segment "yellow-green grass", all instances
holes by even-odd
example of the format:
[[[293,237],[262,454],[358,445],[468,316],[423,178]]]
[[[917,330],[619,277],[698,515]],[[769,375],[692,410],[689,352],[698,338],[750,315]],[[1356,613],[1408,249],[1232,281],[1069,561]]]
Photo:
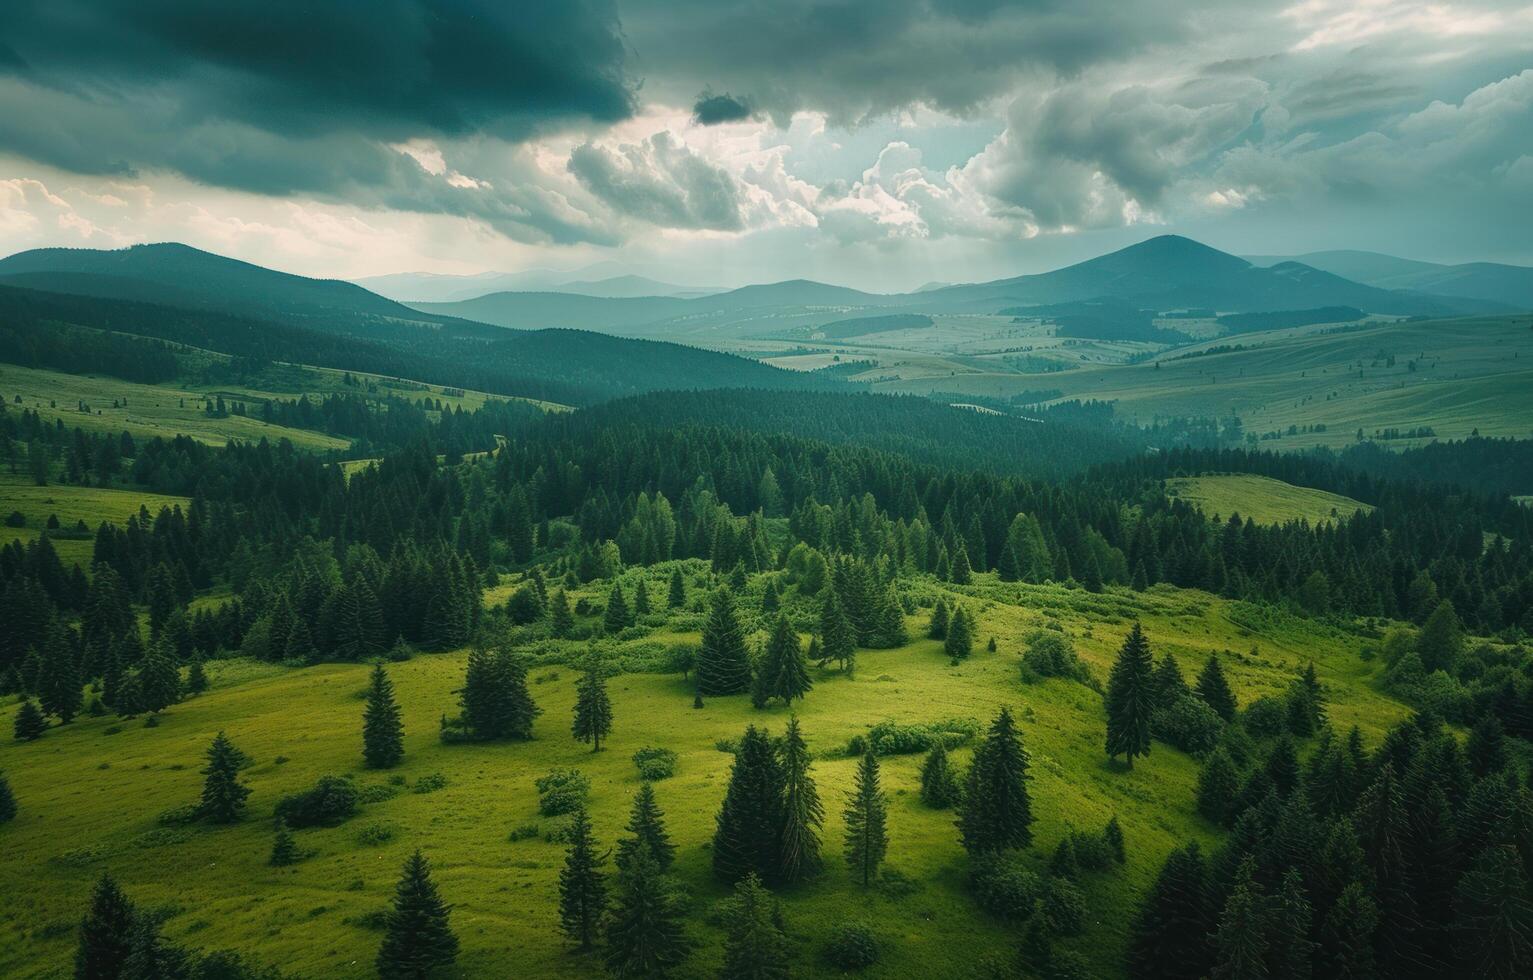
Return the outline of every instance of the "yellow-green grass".
[[[1022,375],[999,371],[973,370],[952,375],[878,382],[879,390],[903,392],[949,391],[1003,399],[1024,390],[1059,389],[1063,398],[1090,398],[1114,401],[1121,417],[1142,423],[1173,416],[1241,417],[1248,433],[1285,432],[1283,439],[1262,442],[1263,448],[1296,449],[1319,445],[1341,447],[1353,442],[1360,427],[1370,437],[1376,429],[1434,427],[1438,438],[1465,438],[1477,429],[1483,435],[1528,437],[1533,431],[1533,335],[1525,317],[1473,317],[1448,320],[1386,323],[1375,321],[1354,329],[1311,327],[1227,337],[1168,352],[1150,363],[1088,365],[1072,371]],[[1302,427],[1324,423],[1326,431],[1286,435],[1289,426]],[[1186,357],[1225,345],[1240,345],[1246,349]],[[1420,444],[1401,440],[1389,445]]]
[[[16,540],[27,542],[34,540],[41,534],[50,516],[57,515],[61,528],[69,531],[81,520],[93,533],[102,521],[120,525],[144,507],[153,515],[157,515],[162,507],[189,506],[188,498],[146,492],[51,484],[43,487],[34,486],[30,479],[19,473],[0,472],[0,519],[18,510],[26,519],[26,526],[21,528],[0,526],[0,543]],[[66,568],[77,563],[87,570],[90,566],[94,545],[93,538],[81,539],[54,536],[53,544]]]
[[[158,727],[86,716],[30,745],[3,740],[0,761],[21,806],[17,820],[1,829],[0,976],[43,977],[66,974],[76,922],[96,876],[109,869],[138,902],[169,909],[168,935],[204,948],[236,948],[301,976],[368,977],[381,934],[353,923],[387,905],[401,862],[417,846],[427,853],[462,943],[459,976],[588,977],[600,972],[597,961],[568,952],[557,932],[556,883],[564,848],[538,839],[510,842],[509,831],[538,820],[533,780],[553,767],[576,766],[592,777],[591,812],[597,835],[608,848],[621,833],[638,779],[630,755],[644,745],[668,746],[679,754],[678,774],[655,785],[678,851],[677,874],[692,898],[689,929],[700,945],[678,977],[717,976],[723,941],[708,912],[728,892],[710,876],[709,843],[731,758],[714,746],[754,723],[781,732],[787,710],[752,711],[745,696],[712,699],[694,710],[691,685],[674,676],[622,675],[609,681],[616,728],[604,752],[595,755],[568,734],[576,671],[566,667],[535,668],[531,690],[543,711],[531,743],[446,746],[436,738],[438,718],[454,709],[466,654],[426,655],[389,667],[404,714],[407,782],[441,772],[446,788],[377,802],[339,828],[298,832],[299,845],[315,854],[290,869],[268,867],[273,804],[324,774],[354,774],[360,786],[384,785],[390,774],[361,770],[359,733],[365,665],[329,665],[291,670],[236,661],[210,663],[211,690],[166,712]],[[1213,843],[1214,831],[1193,814],[1196,761],[1160,744],[1131,771],[1107,764],[1102,753],[1103,715],[1098,694],[1068,681],[1021,684],[1017,656],[1026,632],[1052,619],[1069,631],[1092,669],[1102,677],[1135,616],[1141,619],[1157,652],[1173,652],[1191,675],[1213,651],[1230,651],[1225,664],[1242,701],[1281,691],[1298,667],[1312,658],[1331,697],[1335,724],[1360,724],[1371,743],[1407,711],[1370,684],[1374,666],[1357,656],[1364,640],[1333,628],[1169,587],[1096,596],[1059,587],[996,583],[988,574],[968,588],[946,591],[979,615],[977,653],[961,666],[951,667],[936,641],[919,639],[898,650],[860,652],[854,677],[818,671],[814,690],[795,710],[817,756],[814,773],[828,813],[823,833],[826,867],[815,882],[783,893],[800,976],[831,975],[817,954],[831,928],[848,919],[869,919],[884,939],[884,958],[868,977],[960,976],[987,955],[1011,955],[1018,930],[979,911],[965,887],[967,863],[948,812],[925,809],[917,800],[919,755],[885,758],[883,781],[890,800],[888,864],[920,884],[903,899],[857,888],[840,858],[841,814],[854,766],[840,751],[848,739],[879,720],[989,719],[1002,704],[1018,714],[1031,756],[1037,857],[1041,862],[1068,828],[1095,830],[1116,814],[1127,832],[1128,866],[1087,877],[1088,929],[1072,946],[1089,958],[1094,977],[1119,974],[1132,910],[1169,849],[1189,838]],[[203,750],[220,729],[252,757],[250,813],[241,824],[157,834],[156,814],[197,799]],[[381,847],[360,844],[359,832],[376,824],[395,830]],[[0,726],[8,731],[15,708],[4,706]],[[999,653],[983,652],[993,634]]]
[[[1279,524],[1302,519],[1311,525],[1349,517],[1358,511],[1371,512],[1372,507],[1348,497],[1317,489],[1297,486],[1268,477],[1250,474],[1221,474],[1166,480],[1168,494],[1192,503],[1207,515],[1227,518],[1234,513],[1262,524]]]

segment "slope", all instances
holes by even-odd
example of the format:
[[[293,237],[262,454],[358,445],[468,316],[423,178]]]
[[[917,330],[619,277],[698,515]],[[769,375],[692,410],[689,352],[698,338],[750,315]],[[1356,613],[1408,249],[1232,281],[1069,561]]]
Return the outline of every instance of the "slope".
[[[1253,256],[1250,261],[1259,265],[1274,265],[1281,262],[1296,261],[1353,280],[1382,288],[1411,290],[1423,293],[1461,297],[1502,304],[1519,309],[1533,309],[1533,267],[1485,262],[1442,264],[1411,260],[1374,252],[1351,250],[1336,250],[1310,253],[1289,258],[1273,256]]]

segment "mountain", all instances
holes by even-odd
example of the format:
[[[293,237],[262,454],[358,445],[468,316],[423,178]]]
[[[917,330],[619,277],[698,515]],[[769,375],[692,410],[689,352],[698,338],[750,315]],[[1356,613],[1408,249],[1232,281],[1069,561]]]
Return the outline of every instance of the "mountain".
[[[725,290],[712,287],[690,287],[659,281],[636,275],[622,275],[596,280],[578,280],[566,282],[550,287],[550,291],[597,297],[622,298],[657,296],[666,297],[695,298],[717,294]]]
[[[604,261],[572,273],[548,269],[535,269],[512,273],[487,272],[474,275],[450,275],[426,273],[402,273],[360,278],[353,282],[371,291],[402,303],[415,304],[461,302],[500,292],[547,292],[618,298],[665,296],[694,298],[724,291],[716,287],[679,285],[630,274],[605,275],[622,268],[616,264]]]
[[[1483,262],[1450,265],[1411,260],[1374,252],[1351,250],[1336,250],[1309,253],[1295,257],[1254,256],[1249,259],[1258,266],[1295,261],[1362,283],[1382,288],[1473,299],[1524,310],[1533,309],[1533,267]]]

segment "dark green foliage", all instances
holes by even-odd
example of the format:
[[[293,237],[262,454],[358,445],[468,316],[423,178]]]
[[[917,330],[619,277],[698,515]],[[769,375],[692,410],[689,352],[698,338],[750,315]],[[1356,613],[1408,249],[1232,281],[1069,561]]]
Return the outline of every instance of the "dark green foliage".
[[[1077,936],[1084,930],[1086,911],[1085,898],[1079,887],[1069,877],[1050,877],[1045,888],[1041,911],[1050,928],[1060,936]]]
[[[749,875],[737,884],[733,896],[722,904],[721,917],[726,936],[723,968],[720,975],[723,980],[786,980],[790,975],[791,948],[781,926],[782,916],[780,905],[755,875]]]
[[[1486,714],[1473,726],[1466,744],[1466,756],[1471,771],[1478,779],[1498,772],[1505,768],[1508,759],[1503,725],[1494,714]]]
[[[609,634],[616,634],[633,624],[633,616],[629,609],[622,587],[620,583],[615,583],[609,593],[603,621],[603,630]]]
[[[238,781],[239,771],[247,759],[228,739],[221,730],[207,750],[207,765],[201,770],[205,777],[199,808],[201,816],[216,823],[231,823],[239,821],[251,790]]]
[[[137,673],[138,687],[138,704],[141,710],[156,713],[178,702],[181,697],[181,685],[179,672],[174,663],[156,647],[146,655]]]
[[[750,660],[746,649],[744,631],[739,621],[732,592],[727,587],[714,591],[708,616],[704,624],[695,668],[699,693],[710,696],[729,695],[748,691],[751,681]]]
[[[1235,886],[1221,914],[1215,940],[1215,962],[1212,977],[1216,980],[1263,980],[1268,974],[1266,961],[1271,923],[1267,900],[1261,888],[1254,880],[1254,863],[1248,859],[1239,872]]]
[[[454,963],[460,944],[449,923],[450,907],[442,901],[431,878],[429,864],[417,849],[405,863],[388,918],[385,935],[376,960],[379,976],[385,980],[423,980],[433,972]]]
[[[1219,747],[1210,754],[1201,768],[1198,780],[1196,801],[1199,813],[1212,822],[1227,826],[1233,820],[1235,804],[1240,792],[1241,780],[1239,772],[1223,748]]]
[[[976,902],[988,913],[1009,921],[1023,921],[1033,915],[1045,888],[1045,883],[1017,851],[979,853],[971,860],[970,883]]]
[[[394,697],[392,684],[383,665],[379,663],[374,665],[371,675],[363,721],[363,757],[368,768],[387,768],[397,765],[403,758],[403,732],[399,709]]]
[[[296,841],[284,821],[278,819],[268,863],[272,866],[277,867],[290,865],[296,863],[301,857]]]
[[[668,871],[674,859],[675,846],[669,839],[664,823],[664,816],[656,802],[652,785],[645,781],[635,795],[627,828],[631,836],[620,840],[617,845],[617,860],[620,867],[636,848],[647,849],[662,872]]]
[[[590,785],[589,778],[577,769],[555,769],[534,781],[539,797],[539,813],[544,816],[559,816],[584,809]]]
[[[845,826],[844,837],[844,854],[847,863],[864,888],[870,884],[885,856],[888,845],[887,820],[887,803],[880,787],[878,759],[870,752],[863,756],[858,768],[853,790],[848,794],[847,805],[843,813]]]
[[[1187,693],[1174,694],[1171,701],[1156,709],[1151,716],[1151,729],[1155,737],[1181,750],[1195,755],[1204,753],[1214,748],[1222,734],[1224,722],[1202,699]]]
[[[1113,815],[1104,827],[1103,834],[1103,841],[1114,860],[1121,865],[1126,863],[1126,852],[1124,835],[1117,816]]]
[[[5,823],[14,819],[17,814],[17,803],[13,792],[3,772],[0,772],[0,823]]]
[[[1344,888],[1331,908],[1320,931],[1319,946],[1316,958],[1318,968],[1324,971],[1325,976],[1371,980],[1377,976],[1374,946],[1379,917],[1377,905],[1361,882],[1354,881]]]
[[[74,959],[74,975],[77,980],[118,980],[123,974],[131,949],[137,912],[132,903],[109,875],[103,874],[94,888],[89,909],[81,922],[79,940]]]
[[[847,922],[839,925],[833,930],[824,950],[825,957],[837,970],[848,972],[865,970],[878,962],[880,951],[878,939],[871,927],[862,922]]]
[[[1165,980],[1203,976],[1212,964],[1207,938],[1214,926],[1207,902],[1207,875],[1204,860],[1196,841],[1171,852],[1141,905],[1140,911],[1132,927],[1128,963],[1128,975],[1135,980]]]
[[[1223,670],[1219,655],[1216,653],[1210,656],[1199,676],[1195,690],[1198,696],[1226,722],[1234,721],[1238,709],[1236,700]]]
[[[463,737],[479,740],[530,739],[534,720],[541,712],[532,699],[527,685],[526,668],[520,657],[506,648],[492,652],[476,647],[469,655],[464,686],[460,694],[463,711],[458,719],[444,722],[443,740],[453,741]]]
[[[597,937],[597,931],[606,908],[606,883],[602,869],[607,857],[598,851],[586,810],[577,809],[568,828],[569,848],[559,878],[559,910],[561,929],[566,937],[584,950],[592,948]]]
[[[945,599],[940,596],[934,607],[928,628],[928,637],[932,639],[946,639],[949,622],[949,611]]]
[[[686,600],[686,592],[685,583],[679,566],[673,569],[668,586],[667,604],[670,609],[678,609],[684,607]]]
[[[793,884],[812,876],[820,866],[820,841],[818,832],[823,822],[824,813],[810,769],[811,757],[796,716],[790,719],[784,736],[781,753],[783,785],[782,798],[782,825],[779,838],[780,848],[777,865],[778,880],[786,884]]]
[[[1031,845],[1033,817],[1028,787],[1027,760],[1020,731],[1016,727],[1008,709],[1002,708],[990,728],[985,739],[976,750],[969,771],[957,822],[964,847],[971,855]]]
[[[854,629],[846,614],[836,589],[832,587],[825,590],[821,611],[819,627],[820,652],[819,656],[820,664],[834,662],[842,669],[849,672],[854,668],[856,639]]]
[[[961,800],[961,792],[957,777],[949,762],[945,747],[941,741],[936,741],[925,758],[921,770],[921,799],[925,805],[938,809],[945,809],[955,805]]]
[[[1424,622],[1416,643],[1416,651],[1426,672],[1430,673],[1435,670],[1454,671],[1463,653],[1464,639],[1462,624],[1450,599],[1443,599]]]
[[[677,763],[677,754],[668,748],[647,746],[636,751],[632,757],[641,779],[647,782],[669,778],[675,774]]]
[[[188,674],[186,686],[187,691],[194,695],[204,693],[208,687],[208,681],[202,659],[192,661]]]
[[[1458,884],[1454,896],[1454,907],[1460,963],[1464,975],[1505,980],[1529,976],[1533,969],[1533,903],[1523,859],[1514,846],[1498,845],[1486,849],[1477,856]]]
[[[1290,867],[1283,875],[1281,886],[1272,911],[1269,946],[1269,976],[1274,980],[1308,980],[1312,975],[1314,945],[1310,938],[1313,922],[1313,912],[1300,871]]]
[[[954,661],[965,660],[972,652],[974,631],[973,622],[964,608],[960,606],[954,612],[949,622],[944,643],[944,652]]]
[[[609,971],[617,978],[662,977],[688,957],[692,947],[683,927],[684,908],[674,884],[664,875],[651,855],[645,849],[636,849],[618,868],[612,913],[607,920],[604,960]]]
[[[1088,667],[1081,661],[1069,639],[1064,633],[1051,629],[1037,629],[1028,635],[1022,658],[1022,674],[1024,682],[1032,683],[1042,678],[1058,677],[1088,684],[1092,683],[1092,677]]]
[[[507,616],[514,625],[525,625],[533,623],[541,619],[545,611],[543,602],[536,588],[530,581],[520,586],[507,601],[506,608]],[[567,604],[564,612],[568,613]]]
[[[750,726],[743,735],[736,751],[728,787],[717,818],[712,854],[713,870],[722,879],[733,883],[753,872],[765,880],[775,880],[779,870],[784,778],[781,764],[766,732]]]
[[[576,685],[577,698],[573,710],[572,734],[578,741],[593,744],[593,751],[600,752],[602,739],[610,733],[612,724],[612,711],[610,699],[607,693],[605,677],[593,661]]]
[[[285,797],[276,806],[275,815],[290,827],[296,829],[320,826],[335,826],[355,814],[359,802],[357,790],[350,780],[335,776],[327,775],[319,778],[313,787],[306,791]]]
[[[48,725],[45,717],[32,700],[26,698],[18,710],[13,723],[14,739],[24,741],[33,741],[39,738],[46,732]]]
[[[48,645],[37,684],[40,706],[45,713],[59,718],[61,724],[69,724],[79,713],[83,705],[82,681],[79,673],[77,659],[70,651],[68,643],[56,636]]]
[[[801,699],[813,686],[800,640],[786,614],[779,614],[767,644],[760,667],[760,678],[767,697],[776,698],[789,705],[796,698]]]
[[[550,610],[549,632],[554,638],[568,638],[574,633],[574,619],[566,592],[562,588],[554,592],[549,604]]]
[[[1152,655],[1137,620],[1120,651],[1109,678],[1105,701],[1108,718],[1107,727],[1106,750],[1110,759],[1123,755],[1132,769],[1134,756],[1148,755],[1150,748],[1151,721],[1155,706]]]
[[[1314,664],[1310,662],[1300,676],[1292,682],[1285,696],[1289,730],[1295,737],[1308,738],[1317,733],[1325,723],[1325,695],[1316,675]]]

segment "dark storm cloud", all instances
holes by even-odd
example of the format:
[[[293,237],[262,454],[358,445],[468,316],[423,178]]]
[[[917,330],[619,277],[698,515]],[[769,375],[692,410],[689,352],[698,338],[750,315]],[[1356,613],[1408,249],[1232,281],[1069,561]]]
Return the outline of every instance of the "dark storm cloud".
[[[693,109],[695,121],[704,126],[744,120],[752,117],[753,111],[747,101],[729,94],[713,94],[705,90],[698,98]]]
[[[733,231],[743,228],[737,184],[731,176],[662,131],[640,144],[624,145],[618,152],[588,143],[576,148],[569,159],[569,170],[589,191],[619,213],[663,227]]]

